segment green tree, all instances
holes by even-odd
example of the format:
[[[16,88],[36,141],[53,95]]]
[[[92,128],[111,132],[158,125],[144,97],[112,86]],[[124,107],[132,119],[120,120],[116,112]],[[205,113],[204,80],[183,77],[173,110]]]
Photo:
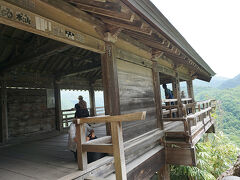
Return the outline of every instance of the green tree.
[[[231,167],[236,159],[239,152],[239,149],[233,144],[230,141],[222,132],[209,136],[207,135],[206,134],[202,141],[197,144],[196,146],[197,154],[197,158],[198,162],[197,167],[183,166],[171,166],[171,179],[176,180],[213,180],[220,176],[221,172],[222,173]]]

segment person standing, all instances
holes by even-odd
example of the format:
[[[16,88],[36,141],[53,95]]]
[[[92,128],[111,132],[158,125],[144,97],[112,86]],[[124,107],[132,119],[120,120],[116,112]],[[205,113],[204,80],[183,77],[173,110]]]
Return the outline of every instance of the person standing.
[[[171,90],[167,88],[167,85],[165,84],[163,84],[163,87],[165,91],[165,98],[168,99],[173,99],[173,94]]]
[[[181,99],[182,99],[186,98],[185,93],[184,91],[181,91]]]
[[[86,101],[84,101],[82,96],[81,95],[78,97],[79,101],[76,105],[75,103],[75,110],[76,110],[75,114],[75,118],[88,117],[89,117],[89,112],[87,108],[87,104]]]

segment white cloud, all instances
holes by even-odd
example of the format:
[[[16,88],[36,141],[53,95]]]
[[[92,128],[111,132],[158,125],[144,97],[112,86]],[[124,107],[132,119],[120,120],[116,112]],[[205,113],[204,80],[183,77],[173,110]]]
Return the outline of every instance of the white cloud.
[[[218,75],[232,78],[233,77],[240,73],[240,58],[239,54],[240,50],[240,13],[239,9],[240,5],[240,1],[238,0],[175,0],[151,0],[160,10],[177,29],[186,39],[190,44]]]

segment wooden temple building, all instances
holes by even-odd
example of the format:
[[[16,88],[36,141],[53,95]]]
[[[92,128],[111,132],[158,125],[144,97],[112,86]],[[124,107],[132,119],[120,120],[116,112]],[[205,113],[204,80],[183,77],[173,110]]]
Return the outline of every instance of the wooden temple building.
[[[210,116],[215,103],[211,100],[196,102],[194,97],[192,80],[197,79],[209,82],[215,74],[211,69],[173,26],[149,0],[0,0],[0,134],[0,179],[112,179],[127,179],[131,180],[150,179],[157,171],[159,179],[169,179],[169,165],[190,165],[194,167],[197,163],[195,145],[206,132],[214,132],[214,119]],[[69,90],[89,90],[91,118],[71,120],[62,114],[60,90],[64,89]],[[74,159],[71,152],[67,148],[67,136],[66,132],[70,121],[76,123],[78,163]],[[94,141],[85,142],[84,123],[94,123],[99,138]],[[94,91],[104,91],[104,111],[106,116],[97,116]],[[108,155],[87,165],[86,152],[104,152]],[[165,83],[172,87],[174,99],[162,99],[160,87]],[[180,82],[186,82],[188,97],[181,100],[180,91]]]

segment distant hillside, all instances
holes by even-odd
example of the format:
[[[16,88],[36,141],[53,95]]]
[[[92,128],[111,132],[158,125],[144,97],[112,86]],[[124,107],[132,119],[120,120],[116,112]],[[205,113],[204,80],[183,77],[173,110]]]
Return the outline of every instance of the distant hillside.
[[[61,93],[61,99],[62,105],[61,103],[62,109],[62,110],[69,109],[73,108],[76,103],[78,103],[78,96],[81,95],[82,95],[84,99],[87,103],[88,108],[90,106],[89,101],[89,92],[87,91],[72,91],[62,90]],[[103,93],[102,91],[95,91],[95,99],[96,107],[100,107],[104,106],[104,102]]]
[[[217,116],[217,127],[225,133],[228,134],[229,138],[240,147],[240,85],[239,87],[226,89],[220,89],[209,87],[202,87],[194,88],[195,94],[195,98],[197,101],[202,100],[211,99],[215,99],[218,101]]]
[[[218,87],[221,89],[234,88],[238,86],[240,86],[240,74],[237,75],[237,76],[231,79],[225,81]]]
[[[200,87],[211,87],[216,88],[218,87],[223,83],[228,80],[230,79],[228,78],[219,76],[215,76],[211,79],[210,83],[208,82],[202,81],[197,79],[193,81],[194,88],[195,86]]]

